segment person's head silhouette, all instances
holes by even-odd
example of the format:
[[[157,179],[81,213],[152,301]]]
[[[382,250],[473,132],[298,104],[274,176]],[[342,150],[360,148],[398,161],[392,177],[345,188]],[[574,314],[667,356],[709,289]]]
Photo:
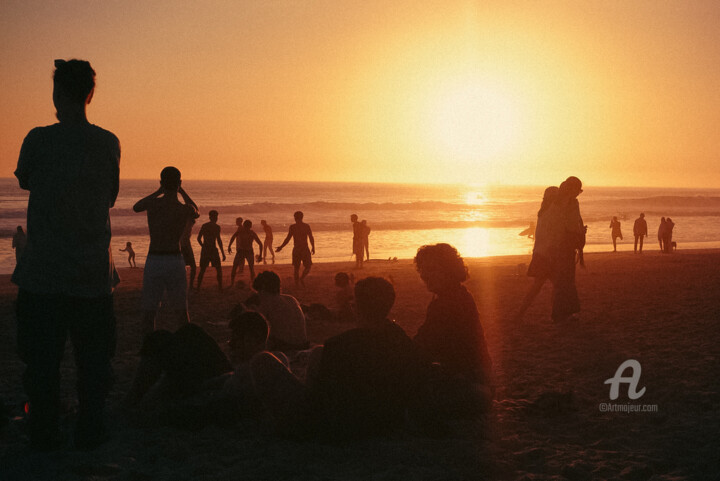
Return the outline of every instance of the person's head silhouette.
[[[177,192],[181,185],[181,175],[180,171],[176,168],[172,166],[169,166],[164,168],[161,172],[160,179],[160,183],[164,191],[170,193]]]
[[[298,223],[302,222],[304,215],[302,211],[296,211],[294,214],[294,218],[297,223]]]
[[[56,117],[62,122],[80,116],[84,119],[85,106],[90,103],[94,92],[95,84],[95,72],[87,61],[73,59],[68,61],[64,60],[55,60],[55,69],[53,77],[53,102],[56,108]]]
[[[212,211],[209,211],[209,218],[211,222],[216,223],[218,219],[218,211],[214,210],[210,210]]]
[[[383,278],[377,277],[368,277],[357,282],[354,291],[359,320],[361,325],[371,325],[386,319],[395,301],[395,292],[392,284]]]

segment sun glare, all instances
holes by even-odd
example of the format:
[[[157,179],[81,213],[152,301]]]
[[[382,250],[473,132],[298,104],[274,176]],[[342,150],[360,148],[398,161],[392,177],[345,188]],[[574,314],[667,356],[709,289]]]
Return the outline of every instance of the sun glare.
[[[495,160],[510,153],[520,140],[522,118],[517,100],[500,88],[483,83],[482,79],[465,79],[461,82],[457,83],[438,93],[431,110],[432,120],[429,124],[432,130],[430,134],[440,155],[464,163]]]

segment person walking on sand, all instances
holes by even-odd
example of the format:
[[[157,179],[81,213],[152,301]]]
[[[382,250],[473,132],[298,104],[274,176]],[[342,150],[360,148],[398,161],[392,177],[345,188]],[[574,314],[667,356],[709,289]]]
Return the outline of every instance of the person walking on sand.
[[[538,214],[534,237],[534,244],[531,261],[527,271],[528,276],[534,278],[534,282],[528,291],[514,319],[518,321],[522,320],[523,315],[530,306],[540,291],[545,282],[551,278],[551,259],[550,254],[551,248],[548,230],[547,212],[557,197],[559,190],[557,186],[550,186],[545,189],[543,199]]]
[[[176,167],[167,166],[160,173],[160,188],[137,202],[132,209],[136,212],[147,212],[148,227],[150,232],[150,244],[143,274],[142,302],[143,310],[142,331],[145,336],[156,329],[155,320],[164,296],[166,295],[166,307],[172,310],[179,327],[189,322],[187,299],[187,283],[184,259],[181,252],[180,241],[190,219],[199,217],[197,206],[181,186],[181,173]],[[178,194],[182,196],[183,202],[178,201]]]
[[[616,216],[613,216],[611,220],[609,228],[611,229],[611,233],[613,244],[613,252],[617,252],[617,240],[619,237],[622,241],[623,238],[621,230],[621,224],[618,220]]]
[[[557,197],[548,211],[548,228],[550,244],[551,274],[551,279],[553,283],[553,296],[552,319],[556,322],[561,322],[573,319],[580,310],[580,304],[575,281],[575,275],[576,253],[580,247],[584,246],[586,230],[580,212],[577,197],[582,191],[582,182],[576,177],[570,176],[560,185]]]
[[[29,405],[27,424],[31,449],[47,451],[63,446],[65,437],[60,433],[60,368],[68,335],[72,341],[77,374],[78,411],[73,441],[77,449],[93,449],[108,439],[103,419],[104,404],[113,380],[111,360],[115,351],[116,325],[113,303],[113,289],[119,281],[112,257],[109,209],[115,204],[119,188],[120,143],[113,133],[89,123],[85,109],[94,96],[96,75],[89,62],[81,60],[55,60],[53,99],[59,123],[30,130],[23,143],[15,173],[21,189],[30,191],[27,212],[27,246],[12,276],[12,282],[19,286],[16,308],[18,353],[26,367],[23,382]]]
[[[643,245],[643,241],[644,237],[648,235],[648,231],[647,224],[644,213],[640,213],[639,218],[635,220],[633,228],[634,239],[634,253],[642,253]]]
[[[367,220],[361,220],[362,230],[362,242],[366,257],[367,261],[370,259],[369,254],[369,237],[371,229],[367,224]]]
[[[236,268],[239,266],[243,266],[246,260],[249,268],[251,281],[255,279],[254,262],[253,241],[257,243],[259,247],[259,252],[262,252],[262,244],[258,236],[252,229],[252,222],[249,220],[245,220],[242,225],[237,230],[230,239],[227,253],[232,254],[232,243],[237,238],[236,253],[233,263],[233,267],[231,273],[231,288],[234,283]]]
[[[194,219],[189,219],[181,236],[180,245],[182,255],[186,266],[190,268],[188,284],[188,288],[192,290],[196,272],[196,265],[194,252],[191,243],[192,230],[196,220]]]
[[[363,235],[362,230],[362,224],[358,221],[358,217],[356,214],[352,214],[350,218],[353,228],[352,251],[355,256],[356,262],[355,268],[359,269],[363,267],[364,254],[365,256],[362,238]]]
[[[661,253],[665,252],[664,242],[666,231],[666,219],[665,217],[661,217],[661,219],[658,230],[658,240]]]
[[[289,227],[288,233],[282,244],[275,250],[279,253],[292,238],[294,244],[292,254],[292,262],[294,269],[294,280],[296,286],[302,284],[304,287],[304,279],[309,274],[312,264],[312,257],[315,253],[315,247],[314,238],[310,226],[303,222],[304,213],[298,210],[294,214],[295,223]],[[304,267],[302,275],[298,275],[301,262]],[[308,246],[308,239],[311,246],[311,250]]]
[[[126,241],[126,247],[123,249],[119,249],[120,252],[127,252],[128,254],[128,260],[130,268],[135,268],[137,267],[135,261],[135,254],[134,250],[132,246],[132,242],[128,241],[127,243]]]
[[[666,218],[663,240],[663,245],[666,253],[673,253],[672,245],[672,241],[673,229],[675,224],[670,217]]]
[[[221,227],[217,224],[218,216],[218,212],[212,209],[209,213],[210,221],[202,225],[197,237],[197,240],[201,247],[200,263],[200,268],[197,281],[197,290],[200,289],[203,277],[208,265],[212,265],[216,270],[218,287],[221,292],[223,290],[222,281],[222,267],[220,259],[220,254],[222,254],[222,261],[226,260],[221,238]]]
[[[16,264],[20,262],[20,260],[27,244],[27,237],[22,227],[23,226],[17,226],[16,232],[13,236],[12,243],[12,247],[15,251]]]
[[[275,253],[273,247],[273,232],[271,226],[267,224],[266,220],[261,220],[261,224],[264,230],[265,236],[263,244],[262,253],[263,263],[266,264],[267,262],[267,255],[269,250],[272,257],[273,263],[275,259]]]

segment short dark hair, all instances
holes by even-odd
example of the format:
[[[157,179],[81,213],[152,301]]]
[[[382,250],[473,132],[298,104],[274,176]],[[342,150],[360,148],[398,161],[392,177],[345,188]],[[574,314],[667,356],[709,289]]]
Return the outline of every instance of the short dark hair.
[[[294,218],[297,220],[302,220],[304,216],[303,212],[301,211],[296,211],[294,214]]]
[[[249,229],[251,228],[253,224],[251,220],[248,219],[243,222],[243,227],[247,228],[245,229]]]
[[[171,166],[167,166],[162,170],[160,175],[161,183],[165,188],[173,188],[177,189],[180,185],[181,176],[181,172],[175,167]]]
[[[64,60],[55,60],[55,70],[53,76],[54,86],[56,90],[60,92],[71,101],[84,104],[88,96],[95,87],[95,78],[96,74],[88,61],[73,59],[68,61]]]
[[[264,271],[259,273],[253,282],[253,287],[257,292],[263,291],[268,292],[274,294],[279,294],[280,292],[281,281],[279,276],[275,272],[271,271]]]
[[[419,248],[414,259],[418,272],[429,271],[437,269],[442,269],[448,274],[447,278],[460,283],[464,282],[468,277],[468,271],[462,258],[459,254],[456,248],[446,243],[440,243],[432,245],[425,245]]]
[[[269,325],[265,317],[259,312],[251,310],[247,310],[232,318],[228,326],[232,332],[233,338],[242,338],[250,336],[256,339],[262,339],[267,340],[269,333]]]
[[[209,213],[208,212],[210,218],[214,217],[218,217],[218,211],[213,209],[214,210],[210,210]]]
[[[354,291],[357,309],[360,314],[370,317],[386,317],[389,313],[395,301],[395,290],[391,283],[383,278],[379,277],[368,277],[357,282]]]

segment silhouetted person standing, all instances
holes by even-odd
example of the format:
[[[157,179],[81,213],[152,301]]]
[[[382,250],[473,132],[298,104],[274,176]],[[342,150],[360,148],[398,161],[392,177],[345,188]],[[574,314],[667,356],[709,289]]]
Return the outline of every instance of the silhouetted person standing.
[[[356,260],[356,268],[358,269],[363,267],[364,253],[363,241],[362,240],[363,232],[362,224],[358,221],[358,217],[356,214],[352,214],[350,218],[352,224],[353,230],[353,236],[352,243],[353,249],[352,251],[355,256]]]
[[[200,269],[198,274],[197,289],[200,289],[203,277],[209,264],[216,268],[218,287],[222,292],[222,268],[220,258],[220,253],[222,253],[222,261],[226,259],[220,235],[221,229],[217,223],[218,217],[218,212],[212,209],[209,213],[210,221],[202,225],[197,237],[197,241],[201,246],[200,265]]]
[[[644,237],[648,235],[648,230],[647,223],[645,219],[645,214],[641,213],[638,219],[635,220],[633,228],[633,232],[635,240],[634,243],[634,253],[642,253],[643,245],[643,241]]]
[[[294,244],[292,254],[292,262],[294,269],[294,280],[296,285],[300,284],[304,285],[304,280],[310,271],[312,264],[312,257],[315,253],[315,249],[314,238],[310,226],[303,222],[304,215],[300,210],[294,213],[295,224],[289,227],[288,233],[282,244],[275,250],[279,253],[292,237]],[[300,263],[305,267],[301,276],[299,274]],[[308,246],[308,239],[311,246],[311,250]]]
[[[663,245],[666,253],[672,253],[673,249],[672,248],[672,241],[673,229],[675,224],[670,217],[666,218],[663,240]]]
[[[621,230],[621,224],[618,220],[616,216],[613,216],[610,223],[609,228],[611,229],[611,233],[613,244],[613,252],[617,251],[617,240],[619,237],[622,241],[623,238]]]
[[[134,250],[132,246],[132,242],[128,241],[127,243],[126,241],[126,247],[123,249],[119,249],[120,252],[127,252],[128,254],[128,260],[130,268],[135,268],[136,266],[135,259],[136,255]]]
[[[179,327],[188,322],[187,285],[184,259],[181,252],[180,241],[189,221],[199,216],[197,206],[181,186],[181,173],[177,168],[170,166],[162,170],[160,178],[160,188],[137,202],[132,209],[136,212],[147,212],[147,218],[150,235],[150,244],[143,274],[142,305],[144,310],[142,325],[143,335],[149,334],[156,328],[155,323],[156,316],[165,295],[167,308],[173,311]],[[184,204],[177,199],[178,193],[182,196]]]
[[[665,217],[661,217],[661,219],[658,230],[658,239],[660,250],[661,252],[665,252],[664,241],[666,233],[666,219]]]
[[[16,268],[11,280],[19,286],[17,305],[18,353],[26,366],[23,382],[30,404],[28,422],[31,447],[40,450],[50,450],[62,444],[58,423],[59,415],[60,367],[68,334],[72,340],[77,368],[78,413],[74,439],[75,446],[82,449],[94,448],[106,439],[103,417],[105,399],[112,383],[111,359],[115,350],[115,322],[112,291],[118,280],[110,247],[111,234],[109,212],[118,195],[120,146],[115,134],[87,122],[86,107],[94,96],[95,72],[86,60],[55,60],[53,100],[59,123],[31,130],[24,140],[15,174],[22,189],[30,191],[27,213],[28,242],[20,264]]]
[[[552,319],[557,322],[568,320],[581,311],[575,280],[576,251],[584,245],[585,233],[585,228],[580,212],[577,197],[583,191],[581,181],[576,177],[571,176],[560,185],[558,195],[548,212],[549,232],[551,243],[550,253],[551,257],[551,277],[553,284],[553,298]]]
[[[16,264],[19,263],[23,253],[27,244],[27,237],[22,227],[23,226],[17,226],[16,232],[13,236],[12,247],[15,251]]]
[[[267,263],[267,255],[269,251],[272,257],[273,262],[275,258],[275,253],[273,247],[273,232],[271,227],[265,220],[261,220],[261,224],[263,228],[265,235],[262,252],[263,263]]]
[[[367,224],[367,220],[361,220],[362,230],[362,242],[365,253],[367,260],[369,260],[369,237],[371,229]]]
[[[245,220],[240,228],[234,233],[229,242],[228,253],[232,253],[232,243],[237,238],[236,253],[233,264],[233,268],[231,274],[231,287],[234,283],[235,275],[237,265],[242,266],[247,261],[250,273],[251,280],[255,279],[253,242],[257,243],[259,247],[259,252],[262,252],[262,244],[258,236],[252,229],[252,222],[249,220]]]

